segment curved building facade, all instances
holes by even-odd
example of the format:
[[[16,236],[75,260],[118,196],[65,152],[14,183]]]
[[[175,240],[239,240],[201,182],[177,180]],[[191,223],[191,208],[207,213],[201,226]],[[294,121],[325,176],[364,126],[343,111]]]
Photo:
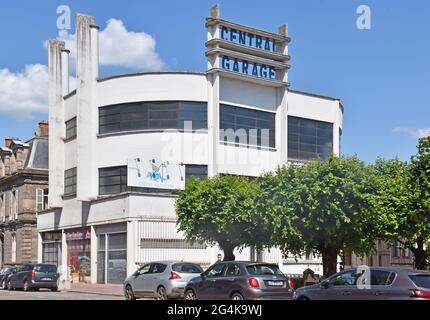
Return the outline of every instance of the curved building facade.
[[[339,154],[343,109],[339,99],[291,90],[286,76],[289,66],[287,26],[282,26],[278,34],[257,30],[220,19],[218,11],[214,9],[206,21],[208,70],[202,73],[186,72],[152,72],[100,78],[98,72],[98,29],[92,16],[76,15],[77,48],[77,89],[70,92],[68,83],[69,67],[69,52],[62,41],[49,40],[49,120],[50,124],[49,187],[49,209],[38,214],[39,246],[39,260],[62,265],[64,277],[100,283],[120,283],[141,264],[152,260],[171,259],[194,261],[207,266],[215,261],[220,249],[187,243],[182,234],[177,232],[174,205],[176,197],[175,186],[180,189],[190,176],[204,178],[224,174],[258,176],[290,161],[306,161],[315,157],[327,158],[331,153]],[[318,266],[319,262],[311,258],[298,265],[286,259],[275,249],[256,257],[251,249],[237,254],[243,259],[259,259],[280,263],[285,272],[298,273],[307,267]],[[132,163],[149,165],[170,170],[169,178],[178,179],[173,187],[146,184],[138,166],[133,170]],[[59,244],[56,251],[52,253],[52,242]],[[248,39],[256,39],[252,46]]]

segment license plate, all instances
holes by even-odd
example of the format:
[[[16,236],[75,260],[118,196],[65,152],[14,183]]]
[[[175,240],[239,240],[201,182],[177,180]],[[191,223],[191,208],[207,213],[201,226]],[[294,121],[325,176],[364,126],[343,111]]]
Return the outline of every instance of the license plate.
[[[40,280],[45,281],[50,281],[53,279],[51,278],[43,278]]]
[[[283,286],[283,281],[268,281],[268,285],[271,286],[276,286],[278,287]]]

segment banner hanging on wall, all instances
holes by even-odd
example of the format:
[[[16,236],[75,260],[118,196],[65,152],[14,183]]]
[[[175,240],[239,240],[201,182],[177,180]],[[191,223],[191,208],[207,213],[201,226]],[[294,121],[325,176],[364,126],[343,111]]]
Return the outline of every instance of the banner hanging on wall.
[[[161,163],[154,162],[153,160],[145,160],[137,158],[138,159],[127,160],[127,185],[131,187],[137,187],[150,188],[174,190],[185,190],[185,165],[181,164]]]

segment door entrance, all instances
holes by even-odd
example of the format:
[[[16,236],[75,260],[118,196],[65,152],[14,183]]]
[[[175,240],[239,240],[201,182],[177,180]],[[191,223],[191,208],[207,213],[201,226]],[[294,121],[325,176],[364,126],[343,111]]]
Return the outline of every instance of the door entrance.
[[[122,284],[126,277],[127,263],[127,234],[125,233],[114,233],[98,234],[97,275],[97,283],[103,283]]]

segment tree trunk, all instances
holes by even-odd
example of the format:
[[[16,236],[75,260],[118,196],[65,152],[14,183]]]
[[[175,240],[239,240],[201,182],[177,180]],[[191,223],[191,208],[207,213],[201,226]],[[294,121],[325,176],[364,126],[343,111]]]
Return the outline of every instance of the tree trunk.
[[[337,261],[339,250],[335,248],[329,247],[330,248],[325,248],[321,250],[323,266],[323,273],[324,277],[327,277],[337,272]]]
[[[224,257],[223,261],[233,261],[235,260],[235,256],[233,252],[236,246],[235,245],[228,242],[223,241],[219,241],[219,244],[224,253]]]
[[[417,248],[413,247],[409,247],[409,248],[412,252],[414,254],[414,258],[415,268],[419,270],[426,270],[428,254],[424,248],[424,239],[420,238],[418,238],[417,243]]]

